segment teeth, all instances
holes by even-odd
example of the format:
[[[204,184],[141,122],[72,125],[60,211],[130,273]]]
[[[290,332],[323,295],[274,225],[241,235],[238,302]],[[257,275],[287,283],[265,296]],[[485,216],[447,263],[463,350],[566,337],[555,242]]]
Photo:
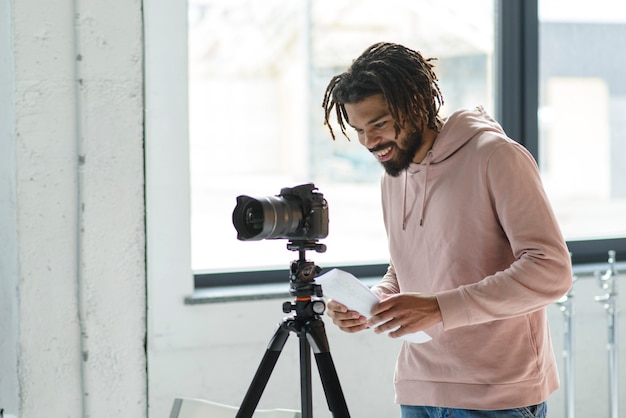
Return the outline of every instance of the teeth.
[[[386,155],[391,151],[392,147],[390,146],[382,150],[378,151],[374,153],[377,157],[382,157]]]

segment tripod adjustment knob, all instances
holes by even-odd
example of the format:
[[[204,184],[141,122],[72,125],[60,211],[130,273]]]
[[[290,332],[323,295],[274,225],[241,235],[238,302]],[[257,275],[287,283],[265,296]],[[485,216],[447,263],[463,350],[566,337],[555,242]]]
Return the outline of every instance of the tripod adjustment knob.
[[[322,297],[323,295],[323,291],[321,285],[317,284],[314,284],[313,287],[313,291],[314,295],[318,297]]]
[[[285,313],[290,313],[294,308],[294,306],[291,302],[287,301],[283,303],[282,307],[282,311]]]
[[[312,310],[315,314],[319,314],[320,315],[324,313],[325,309],[325,302],[322,300],[316,300],[312,301]]]

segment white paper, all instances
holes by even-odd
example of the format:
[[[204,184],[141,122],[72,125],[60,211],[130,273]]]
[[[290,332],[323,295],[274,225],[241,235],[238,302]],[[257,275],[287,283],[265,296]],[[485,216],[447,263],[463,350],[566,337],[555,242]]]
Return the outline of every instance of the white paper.
[[[379,296],[374,293],[362,282],[353,275],[345,271],[338,269],[333,269],[328,272],[316,278],[316,282],[321,285],[324,296],[328,297],[344,305],[350,310],[357,311],[368,319],[372,316],[370,312],[373,307],[381,300]],[[405,335],[399,338],[409,342],[418,343],[424,343],[430,341],[431,337],[423,331]],[[394,330],[390,330],[384,333],[388,333]]]

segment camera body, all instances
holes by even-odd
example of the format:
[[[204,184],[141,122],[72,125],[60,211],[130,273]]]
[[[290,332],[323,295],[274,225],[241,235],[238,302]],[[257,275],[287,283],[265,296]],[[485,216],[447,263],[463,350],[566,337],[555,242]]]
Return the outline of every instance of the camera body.
[[[321,238],[325,238],[328,234],[328,204],[322,193],[318,192],[316,187],[311,182],[290,188],[282,188],[279,195],[256,198],[243,195],[237,197],[237,204],[233,212],[232,219],[237,232],[237,239],[245,241],[250,240],[275,239],[288,239],[294,241],[313,241]]]

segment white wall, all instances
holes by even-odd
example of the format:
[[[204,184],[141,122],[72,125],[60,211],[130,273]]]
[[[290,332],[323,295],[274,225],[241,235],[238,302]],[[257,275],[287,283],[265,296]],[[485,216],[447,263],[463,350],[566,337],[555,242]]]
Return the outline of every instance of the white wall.
[[[145,315],[145,253],[143,163],[143,60],[141,0],[110,3],[98,1],[53,2],[24,0],[0,2],[0,237],[0,406],[7,413],[25,418],[54,417],[75,417],[146,416]]]
[[[196,305],[184,306],[189,316],[179,322],[178,338],[167,347],[151,354],[151,363],[158,358],[158,364],[151,364],[151,409],[154,416],[162,416],[163,410],[169,408],[175,396],[196,397],[239,406],[263,356],[277,325],[283,319],[282,302],[291,298]],[[349,335],[339,331],[325,318],[331,353],[351,415],[355,417],[398,417],[398,408],[393,402],[393,387],[392,380],[395,358],[400,346],[398,341],[372,334]],[[275,367],[259,404],[260,408],[289,408],[300,409],[300,369],[298,336],[291,334]],[[323,393],[315,360],[311,357],[314,417],[331,417]],[[284,287],[288,290],[288,278]]]
[[[13,35],[11,29],[12,11],[10,2],[2,1],[0,5],[0,238],[0,288],[0,408],[5,408],[11,411],[17,411],[19,398],[17,365],[18,335],[18,301],[16,293],[19,270],[17,248],[17,209],[15,203],[16,144],[13,138],[15,130],[14,82],[14,59],[12,51]]]
[[[188,305],[178,312],[171,312],[179,326],[169,344],[165,346],[166,335],[161,335],[161,348],[152,353],[153,360],[157,359],[150,370],[152,416],[162,416],[163,411],[171,407],[172,399],[176,396],[196,397],[236,405],[240,404],[265,351],[277,324],[282,320],[281,303],[290,297],[280,299]],[[393,404],[393,370],[400,342],[366,332],[357,334],[345,334],[332,325],[328,318],[324,318],[332,355],[351,415],[355,417],[399,417],[398,407]],[[609,416],[608,399],[607,317],[602,305],[594,301],[594,296],[604,294],[592,277],[584,276],[575,283],[574,306],[576,415],[582,417]],[[287,342],[260,402],[260,407],[270,408],[281,407],[300,408],[298,341],[294,334]],[[565,390],[563,355],[565,321],[557,304],[547,307],[555,353],[560,371],[561,388],[548,399],[549,416],[553,418],[565,418]],[[313,393],[315,417],[330,418],[319,380],[316,366],[313,361]],[[619,326],[620,382],[622,386],[626,384],[626,336],[621,313]],[[626,292],[620,292],[617,306],[626,306]],[[626,401],[620,399],[620,414],[626,414]],[[619,279],[621,283],[626,276],[622,274]],[[288,288],[287,277],[284,288]],[[599,264],[598,269],[607,267]]]

